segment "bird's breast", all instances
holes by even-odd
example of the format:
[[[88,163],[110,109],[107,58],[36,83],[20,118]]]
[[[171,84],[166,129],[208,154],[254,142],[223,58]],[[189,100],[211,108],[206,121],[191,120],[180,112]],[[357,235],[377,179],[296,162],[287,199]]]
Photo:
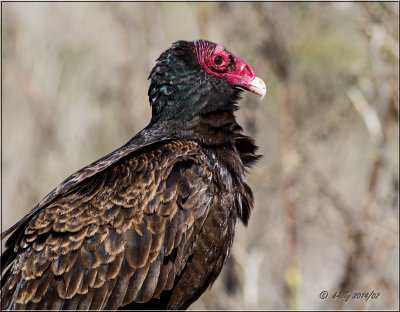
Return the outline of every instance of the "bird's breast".
[[[237,217],[235,204],[237,195],[233,190],[235,189],[232,176],[224,165],[218,164],[214,164],[214,177],[215,181],[214,185],[215,189],[213,200],[210,206],[208,215],[200,232],[197,242],[197,246],[190,260],[183,271],[180,279],[175,287],[167,308],[176,309],[185,309],[204,292],[204,291],[218,276],[229,254],[232,245]]]

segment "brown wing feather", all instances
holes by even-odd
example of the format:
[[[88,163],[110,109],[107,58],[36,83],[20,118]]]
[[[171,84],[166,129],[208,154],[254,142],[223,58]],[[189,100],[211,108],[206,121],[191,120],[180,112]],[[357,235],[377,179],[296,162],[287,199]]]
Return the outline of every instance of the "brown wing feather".
[[[85,184],[58,198],[30,219],[15,249],[17,255],[12,264],[10,274],[2,288],[2,308],[67,309],[114,309],[134,301],[140,303],[159,297],[162,291],[171,289],[175,278],[182,270],[196,243],[197,237],[206,217],[212,198],[212,172],[206,158],[196,143],[188,141],[172,141],[153,150],[119,162],[92,177]]]
[[[124,145],[118,149],[76,172],[63,181],[59,186],[54,189],[37,205],[25,216],[15,224],[5,231],[1,233],[1,240],[11,234],[10,238],[6,241],[6,247],[13,243],[18,239],[19,233],[17,230],[21,227],[25,227],[27,222],[41,210],[46,206],[53,202],[58,198],[66,194],[84,182],[85,189],[90,188],[94,180],[88,181],[88,179],[105,170],[122,159],[132,154],[137,151],[152,145],[161,143],[162,142],[167,142],[172,139],[172,137],[164,134],[163,129],[158,128],[154,124],[152,127],[143,129],[133,138]]]

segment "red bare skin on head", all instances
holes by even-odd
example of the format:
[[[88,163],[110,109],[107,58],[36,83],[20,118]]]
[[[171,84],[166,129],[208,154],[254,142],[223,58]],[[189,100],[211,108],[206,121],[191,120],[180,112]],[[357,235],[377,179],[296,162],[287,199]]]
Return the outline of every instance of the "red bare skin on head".
[[[209,42],[201,40],[195,41],[195,53],[196,59],[200,66],[208,73],[225,80],[231,85],[241,87],[248,90],[251,88],[250,83],[256,76],[250,66],[237,57],[220,45],[215,45]]]

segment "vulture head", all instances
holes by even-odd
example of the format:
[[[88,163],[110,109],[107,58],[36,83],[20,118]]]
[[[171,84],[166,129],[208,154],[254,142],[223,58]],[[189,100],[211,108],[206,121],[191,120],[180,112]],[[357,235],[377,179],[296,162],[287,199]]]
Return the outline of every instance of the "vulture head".
[[[176,128],[188,129],[196,125],[199,115],[214,111],[225,112],[231,112],[237,109],[235,105],[239,98],[240,89],[248,90],[264,98],[266,91],[266,86],[262,79],[256,76],[250,66],[222,46],[205,40],[190,41],[177,41],[168,49],[160,55],[155,66],[150,74],[151,83],[148,94],[152,110],[152,122],[161,122],[172,125]],[[179,125],[173,122],[179,120]]]

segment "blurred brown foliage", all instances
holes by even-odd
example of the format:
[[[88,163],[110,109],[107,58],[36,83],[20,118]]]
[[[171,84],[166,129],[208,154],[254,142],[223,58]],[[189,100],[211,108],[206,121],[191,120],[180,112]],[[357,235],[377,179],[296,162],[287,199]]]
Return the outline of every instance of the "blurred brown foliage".
[[[261,102],[252,94],[244,94],[238,117],[246,132],[255,137],[264,157],[248,177],[255,193],[256,207],[248,227],[238,226],[232,253],[218,281],[191,308],[204,309],[399,309],[399,198],[398,194],[399,174],[399,92],[398,3],[77,3],[6,3],[2,2],[2,230],[8,228],[32,208],[54,187],[73,172],[120,146],[148,123],[151,111],[147,101],[148,75],[158,55],[175,41],[203,38],[220,43],[244,60],[267,82],[268,92],[266,99]],[[379,299],[355,300],[332,299],[332,295],[341,289],[353,292],[380,292]],[[323,301],[319,296],[324,289],[330,293]]]

